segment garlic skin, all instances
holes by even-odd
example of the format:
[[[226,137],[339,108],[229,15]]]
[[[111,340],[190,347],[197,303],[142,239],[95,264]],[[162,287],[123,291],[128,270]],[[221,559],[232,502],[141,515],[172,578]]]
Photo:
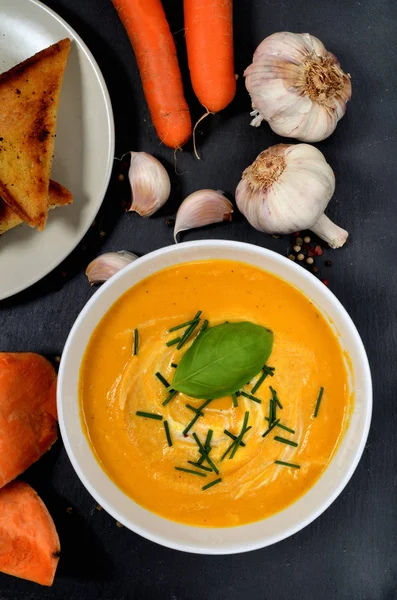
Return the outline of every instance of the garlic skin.
[[[86,270],[86,275],[91,286],[103,283],[126,266],[140,257],[128,251],[123,250],[123,251],[104,253],[93,260],[88,266]]]
[[[219,222],[232,220],[233,206],[220,190],[216,191],[211,189],[203,189],[190,194],[182,203],[179,208],[176,217],[174,229],[174,239],[177,244],[177,237],[178,233],[193,228],[197,228]]]
[[[128,175],[131,187],[132,197],[132,204],[128,211],[136,211],[140,216],[149,217],[162,207],[169,197],[171,189],[171,185],[169,176],[163,165],[153,156],[145,152],[131,152],[131,161]]]
[[[333,248],[341,247],[348,237],[348,233],[336,225],[323,214],[335,190],[335,180],[334,173],[321,152],[313,146],[306,144],[277,144],[260,153],[254,162],[243,172],[241,180],[236,189],[236,205],[255,229],[271,234],[287,234],[307,229],[311,230],[324,240]]]
[[[252,63],[245,71],[245,83],[252,100],[252,126],[258,127],[263,119],[267,121],[274,132],[284,137],[289,137],[308,142],[317,142],[325,139],[333,133],[338,122],[345,114],[347,102],[351,99],[351,79],[340,67],[338,59],[331,53],[327,51],[321,41],[308,33],[298,34],[287,32],[279,32],[269,36],[259,45],[254,54]]]

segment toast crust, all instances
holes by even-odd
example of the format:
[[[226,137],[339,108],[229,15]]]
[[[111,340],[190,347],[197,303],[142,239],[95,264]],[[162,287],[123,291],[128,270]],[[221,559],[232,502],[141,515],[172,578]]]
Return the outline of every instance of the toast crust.
[[[71,192],[57,182],[50,180],[48,199],[48,208],[52,209],[60,206],[64,206],[73,203],[73,197]],[[0,197],[0,235],[24,222]]]
[[[70,49],[70,39],[64,39],[34,55],[0,76],[0,196],[19,217],[33,227],[37,226],[40,230],[44,228],[47,216],[48,206],[49,181],[52,164],[57,115],[63,76]]]

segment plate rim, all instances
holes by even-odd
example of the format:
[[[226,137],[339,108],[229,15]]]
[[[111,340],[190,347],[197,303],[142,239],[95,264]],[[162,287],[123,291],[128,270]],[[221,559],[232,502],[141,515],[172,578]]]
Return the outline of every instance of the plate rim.
[[[75,249],[85,236],[102,205],[108,188],[112,172],[115,149],[115,130],[114,117],[111,99],[106,83],[105,79],[97,62],[90,49],[78,33],[57,13],[39,0],[27,0],[33,5],[46,12],[63,26],[73,40],[78,44],[88,60],[96,75],[103,95],[107,119],[107,126],[109,134],[109,144],[107,164],[102,191],[100,194],[100,200],[91,218],[87,220],[87,226],[83,227],[81,235],[65,252],[61,252],[54,260],[50,260],[47,266],[39,274],[29,277],[5,292],[0,291],[0,302],[12,297],[25,290],[42,280],[64,261]]]

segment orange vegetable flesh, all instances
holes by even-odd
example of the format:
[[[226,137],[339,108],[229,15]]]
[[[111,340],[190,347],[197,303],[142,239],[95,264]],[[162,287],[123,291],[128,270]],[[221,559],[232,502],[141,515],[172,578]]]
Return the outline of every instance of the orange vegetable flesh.
[[[329,463],[344,432],[351,403],[348,381],[343,354],[337,339],[329,324],[312,303],[294,287],[261,269],[233,261],[212,260],[179,265],[157,273],[133,287],[113,305],[94,331],[82,363],[80,379],[80,397],[86,435],[102,467],[124,492],[144,507],[171,520],[197,526],[225,527],[244,524],[268,517],[290,505],[311,488]],[[169,328],[192,319],[197,310],[202,310],[202,318],[209,320],[210,326],[227,321],[251,321],[269,328],[274,332],[274,346],[267,365],[275,367],[274,377],[268,377],[255,394],[263,403],[258,404],[243,396],[238,397],[238,408],[233,408],[231,396],[210,402],[186,438],[182,431],[195,414],[185,404],[197,407],[203,403],[179,393],[164,407],[165,388],[154,374],[158,371],[171,383],[175,370],[170,363],[179,364],[185,348],[167,347],[166,343],[181,332],[166,333]],[[201,487],[218,477],[213,473],[204,478],[176,471],[175,466],[194,469],[187,461],[196,461],[199,456],[192,432],[203,442],[210,427],[213,431],[211,456],[219,468],[222,482],[203,492]],[[234,457],[221,462],[220,458],[232,440],[224,434],[224,428],[236,435],[240,432],[245,411],[250,411],[249,424],[252,428],[244,438],[246,446],[238,449]],[[294,434],[278,428],[262,439],[268,423],[265,418],[269,413],[270,385],[276,389],[283,408],[277,410],[277,416]],[[168,447],[163,421],[137,417],[136,411],[161,414],[168,422],[173,445]],[[139,329],[139,353],[133,357],[133,330]],[[319,390],[323,386],[324,392],[317,418],[313,416]],[[298,448],[278,442],[275,435],[298,442]],[[276,459],[300,465],[297,470],[275,464]],[[245,389],[250,392],[254,384],[254,379]]]
[[[192,130],[189,109],[184,96],[182,80],[177,57],[175,44],[160,0],[112,0],[132,44],[138,65],[145,95],[151,115],[152,120],[160,140],[167,146],[174,148],[181,148],[191,136]]]
[[[59,558],[60,544],[54,523],[44,504],[35,491],[26,483],[19,481],[15,481],[2,488],[0,492],[0,571],[10,575],[29,580],[47,586],[52,585]]]
[[[22,473],[45,453],[57,439],[56,382],[57,377],[53,367],[44,357],[33,353],[0,353],[0,488]]]
[[[233,32],[233,9],[232,0],[184,0],[184,18],[188,58],[191,80],[194,91],[201,104],[211,112],[218,112],[223,109],[233,100],[236,90],[236,81],[234,67]]]

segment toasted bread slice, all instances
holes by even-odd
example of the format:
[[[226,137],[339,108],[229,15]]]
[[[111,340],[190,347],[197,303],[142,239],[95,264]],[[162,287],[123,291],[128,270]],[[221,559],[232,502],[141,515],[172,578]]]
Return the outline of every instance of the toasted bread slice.
[[[73,199],[71,192],[56,182],[50,180],[48,199],[48,208],[51,209],[61,206],[67,205],[72,203]],[[24,222],[16,213],[12,211],[6,203],[0,198],[0,235]]]
[[[0,196],[15,213],[32,227],[37,226],[40,230],[44,228],[47,216],[49,183],[52,161],[58,107],[63,76],[70,48],[70,39],[64,39],[26,60],[0,76]]]

